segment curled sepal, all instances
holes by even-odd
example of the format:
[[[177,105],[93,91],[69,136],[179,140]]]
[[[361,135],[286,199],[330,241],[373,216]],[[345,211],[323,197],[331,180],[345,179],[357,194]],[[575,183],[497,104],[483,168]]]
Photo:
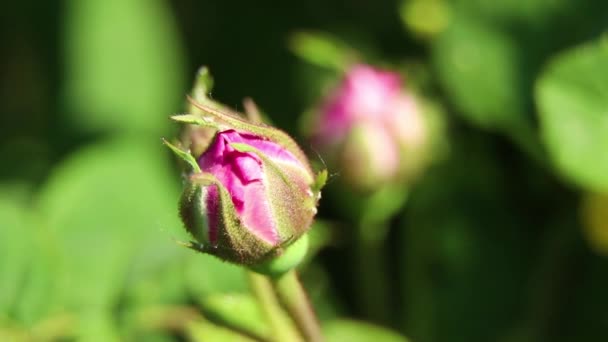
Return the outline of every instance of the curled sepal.
[[[192,114],[182,114],[176,115],[171,116],[171,119],[177,122],[181,123],[190,124],[212,128],[217,129],[218,125],[204,117]]]
[[[217,221],[216,232],[209,231],[208,218],[206,228],[200,226],[187,229],[190,231],[203,228],[207,230],[193,233],[194,238],[200,239],[204,247],[199,251],[216,256],[223,260],[239,264],[249,265],[258,263],[276,254],[276,247],[260,238],[242,225],[228,191],[220,181],[212,174],[203,172],[194,174],[190,177],[191,182],[195,189],[194,192],[195,196],[191,196],[187,202],[182,204],[186,211],[192,210],[194,215],[207,215],[207,208],[202,204],[205,200],[210,187],[214,187],[217,191]],[[214,240],[208,237],[214,234],[218,234]],[[189,224],[189,220],[184,220],[185,225]],[[201,189],[197,196],[197,186]]]
[[[203,99],[207,98],[209,93],[213,87],[214,81],[207,66],[202,66],[198,70],[192,91],[192,97],[199,99]]]
[[[165,145],[178,157],[185,162],[191,167],[194,172],[201,172],[201,170],[199,166],[194,158],[190,153],[186,152],[175,146],[169,142],[165,139],[162,139],[164,145]]]
[[[283,253],[268,260],[254,265],[249,266],[250,269],[258,273],[275,278],[279,277],[282,275],[298,266],[304,259],[308,251],[309,243],[308,234],[304,234],[298,239],[287,247],[283,248]]]
[[[319,200],[321,196],[321,192],[322,188],[326,185],[329,175],[328,176],[328,171],[327,169],[323,169],[315,175],[315,179],[313,184],[311,187],[311,189],[315,195],[315,199]]]

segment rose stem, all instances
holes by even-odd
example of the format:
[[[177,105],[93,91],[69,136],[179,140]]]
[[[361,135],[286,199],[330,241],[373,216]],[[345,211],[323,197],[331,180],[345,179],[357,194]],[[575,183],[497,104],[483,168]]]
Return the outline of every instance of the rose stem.
[[[280,277],[274,278],[270,278],[273,284],[275,291],[284,307],[290,315],[307,342],[319,342],[323,340],[320,326],[306,293],[299,280],[294,268]]]
[[[273,341],[281,342],[282,341],[302,341],[302,339],[281,307],[273,290],[272,283],[267,277],[256,273],[252,271],[247,271],[248,280],[252,291],[257,299],[266,318],[273,332]]]
[[[362,220],[357,228],[355,258],[356,263],[355,276],[356,295],[360,312],[364,315],[365,318],[377,323],[381,323],[385,324],[389,323],[389,293],[387,267],[387,263],[384,244],[390,226],[385,222],[370,222],[370,220]]]

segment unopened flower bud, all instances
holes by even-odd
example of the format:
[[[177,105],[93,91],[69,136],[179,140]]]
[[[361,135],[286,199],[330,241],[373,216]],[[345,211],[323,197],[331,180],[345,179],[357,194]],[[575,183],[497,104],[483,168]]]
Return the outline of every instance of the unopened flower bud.
[[[357,65],[348,71],[344,79],[329,97],[319,110],[311,132],[313,145],[324,154],[335,169],[342,175],[346,182],[360,190],[371,190],[388,183],[407,180],[414,176],[419,168],[418,156],[424,148],[428,139],[427,124],[414,97],[402,87],[400,77],[396,73],[378,70],[366,65]]]
[[[187,229],[197,241],[196,249],[234,263],[256,266],[282,254],[286,248],[308,231],[315,215],[321,184],[311,169],[305,155],[287,134],[266,125],[249,122],[240,116],[193,102],[204,113],[203,117],[188,115],[173,117],[178,121],[210,127],[216,132],[207,150],[197,158],[177,150],[179,155],[188,160],[193,170],[189,177],[189,184],[181,198],[180,214]]]

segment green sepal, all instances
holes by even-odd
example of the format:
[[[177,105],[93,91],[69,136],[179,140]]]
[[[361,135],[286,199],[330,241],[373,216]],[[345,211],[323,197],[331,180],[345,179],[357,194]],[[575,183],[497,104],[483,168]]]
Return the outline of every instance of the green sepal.
[[[257,263],[268,258],[276,253],[276,247],[261,239],[245,227],[243,226],[238,217],[230,195],[228,191],[215,176],[209,173],[200,172],[192,175],[190,178],[191,183],[203,187],[214,186],[217,188],[219,196],[219,205],[218,228],[217,242],[204,247],[201,252],[213,255],[225,261],[240,264],[249,265]]]
[[[204,103],[198,102],[191,97],[186,97],[191,105],[199,109],[215,119],[214,122],[217,122],[221,129],[234,129],[239,131],[252,133],[263,137],[282,146],[290,152],[306,167],[312,172],[309,165],[307,157],[294,140],[289,135],[282,131],[262,123],[255,123],[249,122],[237,113],[224,109],[220,109],[214,108]],[[220,126],[220,122],[223,122],[225,127]]]
[[[316,197],[320,198],[320,193],[322,189],[326,184],[328,179],[328,171],[327,169],[323,169],[316,174],[314,182],[311,188],[312,188],[313,193],[315,193]]]
[[[174,121],[187,124],[191,124],[201,126],[217,129],[219,129],[219,124],[215,123],[204,117],[192,114],[181,114],[179,115],[174,115],[170,117]]]
[[[308,234],[304,234],[294,242],[288,246],[283,248],[283,253],[268,260],[254,265],[249,266],[250,269],[258,273],[275,278],[277,278],[296,267],[305,259],[309,246]]]
[[[214,81],[207,66],[203,66],[199,68],[197,73],[195,82],[192,91],[192,96],[197,99],[202,98],[207,98],[209,93],[213,87]]]
[[[185,162],[191,167],[193,171],[197,173],[201,172],[201,170],[198,164],[194,158],[190,153],[186,152],[175,146],[163,138],[162,140],[164,145],[166,145],[174,154]]]
[[[181,196],[179,204],[179,215],[186,229],[194,238],[205,246],[209,245],[208,236],[208,231],[209,229],[207,217],[205,214],[206,209],[205,209],[201,199],[203,195],[203,190],[201,186],[194,184],[188,184]]]

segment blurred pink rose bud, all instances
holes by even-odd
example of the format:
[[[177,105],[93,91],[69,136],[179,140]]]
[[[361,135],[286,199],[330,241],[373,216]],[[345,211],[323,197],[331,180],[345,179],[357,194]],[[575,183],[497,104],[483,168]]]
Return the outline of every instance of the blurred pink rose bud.
[[[327,99],[318,112],[311,134],[313,145],[327,157],[330,163],[346,182],[360,190],[371,190],[391,182],[409,180],[419,168],[418,155],[428,139],[426,123],[414,98],[407,90],[402,87],[402,82],[398,74],[392,72],[379,70],[366,65],[356,65],[349,70],[340,84]]]
[[[300,238],[311,226],[320,194],[321,185],[313,172],[305,155],[288,135],[281,131],[263,124],[249,122],[241,116],[201,104],[193,103],[204,113],[202,117],[198,115],[186,115],[174,117],[177,121],[214,128],[216,132],[207,149],[195,159],[189,154],[184,159],[188,159],[193,171],[189,177],[189,184],[182,196],[180,214],[186,228],[197,241],[195,249],[234,263],[254,266],[281,255],[287,247]]]

